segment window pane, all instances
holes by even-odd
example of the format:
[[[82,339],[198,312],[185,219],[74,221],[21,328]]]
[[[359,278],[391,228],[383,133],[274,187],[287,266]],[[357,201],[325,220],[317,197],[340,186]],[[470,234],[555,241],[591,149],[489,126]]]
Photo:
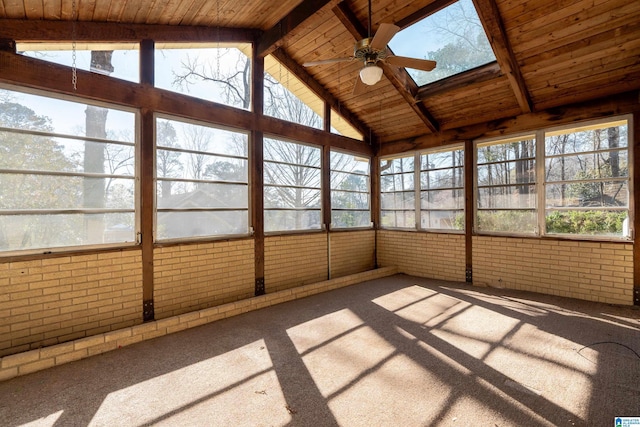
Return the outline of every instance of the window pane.
[[[300,210],[296,211],[284,210],[265,210],[264,214],[265,226],[265,231],[292,231],[316,229],[321,229],[321,214],[320,210]]]
[[[532,210],[479,210],[477,213],[477,226],[479,231],[495,232],[534,233],[536,228],[536,213]]]
[[[381,224],[383,227],[402,228],[415,228],[415,211],[389,211],[383,210],[381,213]]]
[[[525,139],[521,140],[511,141],[503,143],[498,142],[489,144],[482,144],[477,147],[477,163],[482,164],[494,162],[498,162],[520,160],[528,159],[533,160],[535,157],[535,140],[531,139]]]
[[[432,14],[397,33],[389,44],[395,54],[410,57],[431,59],[437,61],[437,66],[431,73],[407,68],[407,71],[419,86],[439,80],[496,60],[476,11],[471,0],[460,0]]]
[[[236,211],[189,211],[185,212],[177,211],[162,211],[157,213],[157,235],[159,239],[171,239],[212,236],[244,234],[248,233],[248,217],[246,209]]]
[[[0,250],[5,251],[22,250],[49,249],[111,243],[135,242],[135,215],[132,211],[127,213],[75,214],[0,215]]]
[[[554,234],[574,234],[625,237],[629,236],[629,221],[627,211],[585,210],[577,211],[562,211],[547,211],[545,220],[547,233]]]
[[[628,207],[629,198],[628,185],[628,181],[588,181],[586,182],[578,182],[570,184],[547,184],[546,189],[546,207]]]
[[[162,180],[157,187],[157,206],[159,209],[172,208],[223,208],[248,209],[248,185],[240,185],[217,183],[197,183],[178,181]]]
[[[400,173],[407,172],[414,172],[414,156],[401,158],[388,160],[385,159],[381,160],[381,167],[380,165],[381,174],[384,175]]]
[[[421,189],[433,189],[444,188],[463,187],[464,183],[463,168],[456,168],[454,169],[448,169],[425,172],[421,172]]]
[[[581,155],[567,155],[559,157],[546,158],[546,182],[555,181],[587,180],[591,179],[629,177],[628,158],[628,151],[625,149]]]
[[[430,153],[425,153],[421,155],[421,170],[423,171],[443,168],[464,167],[464,153],[462,149],[457,150]]]
[[[120,43],[116,44],[100,43],[75,43],[75,48],[71,42],[61,42],[53,43],[47,42],[45,43],[17,43],[16,49],[21,54],[42,60],[70,67],[75,65],[78,69],[97,73],[133,82],[139,82],[139,45],[135,43]]]
[[[331,193],[331,197],[332,209],[369,209],[369,193],[358,193],[348,192],[333,190]]]
[[[441,211],[423,211],[421,213],[421,228],[426,229],[458,230],[463,230],[465,221],[464,213],[459,210]]]
[[[605,150],[628,147],[628,142],[627,125],[625,121],[621,121],[610,125],[604,124],[600,126],[592,126],[588,129],[563,131],[549,133],[545,139],[545,155],[549,156],[553,155],[578,153]]]
[[[365,227],[370,227],[371,225],[370,212],[356,211],[332,211],[332,216],[331,220],[333,228]]]
[[[464,205],[465,199],[463,190],[434,190],[430,191],[421,191],[421,209],[464,209]]]
[[[246,133],[162,118],[156,118],[156,154],[156,187],[157,227],[156,236],[158,240],[167,239],[244,234],[248,234],[248,138]],[[182,224],[181,221],[200,221],[201,223]],[[187,213],[182,209],[193,209]]]
[[[524,160],[526,161],[507,162],[495,164],[481,165],[477,166],[477,177],[479,186],[492,185],[504,185],[524,183],[535,183],[535,160]]]
[[[266,55],[264,65],[265,70],[264,79],[264,114],[273,117],[322,130],[324,126],[324,101],[312,91],[294,74],[285,67],[272,55]]]
[[[249,110],[251,105],[250,90],[245,83],[251,79],[251,48],[250,44],[211,43],[198,46],[190,42],[187,49],[177,43],[169,44],[165,43],[157,43],[155,51],[155,87],[234,107]]]
[[[397,192],[395,193],[385,193],[381,194],[381,208],[388,210],[397,209],[401,210],[406,209],[415,209],[415,192]]]
[[[536,194],[534,185],[524,185],[522,186],[509,186],[501,187],[479,188],[478,195],[477,206],[482,209],[505,208],[536,208]]]
[[[132,242],[135,236],[135,113],[110,108],[7,90],[0,93],[0,126],[8,129],[0,131],[0,210],[4,210],[0,224],[0,249],[5,250],[31,250],[41,248]],[[121,231],[111,233],[110,227],[115,227]],[[64,221],[68,219],[73,225],[69,227]],[[83,212],[94,209],[100,212]]]
[[[411,173],[391,175],[385,175],[381,176],[381,188],[382,192],[390,192],[399,191],[414,190],[414,174],[412,171]]]
[[[292,208],[311,209],[320,208],[321,194],[320,190],[269,186],[265,186],[264,190],[265,194],[264,201],[265,208]]]
[[[278,185],[300,186],[310,188],[320,188],[321,184],[321,170],[316,168],[278,163],[265,162],[264,167],[264,178],[265,184]]]

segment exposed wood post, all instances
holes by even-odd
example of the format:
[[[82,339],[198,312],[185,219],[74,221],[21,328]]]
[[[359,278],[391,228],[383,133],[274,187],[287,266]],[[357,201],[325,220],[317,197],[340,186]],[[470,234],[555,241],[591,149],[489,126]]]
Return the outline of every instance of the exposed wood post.
[[[142,253],[143,295],[143,321],[151,321],[155,319],[154,306],[154,265],[153,261],[154,251],[153,231],[154,213],[154,144],[155,123],[153,111],[144,107],[141,111],[140,157],[141,161],[140,170],[140,191],[141,195],[140,218],[140,225]],[[154,86],[154,41],[144,39],[140,45],[140,81],[142,85]]]
[[[255,279],[255,289],[254,293],[256,296],[265,294],[264,265],[264,201],[263,190],[264,180],[263,169],[264,147],[263,143],[264,137],[262,130],[254,124],[250,139],[250,151],[249,155],[251,215],[254,243]],[[263,115],[264,81],[264,59],[258,56],[254,44],[252,76],[252,108],[256,121]]]
[[[324,131],[330,133],[331,131],[331,108],[330,104],[326,101],[324,103]]]
[[[322,146],[321,173],[321,188],[322,214],[323,222],[327,236],[327,279],[331,279],[331,260],[330,241],[331,209],[331,181],[330,160],[331,152],[329,146]]]
[[[640,112],[633,113],[633,141],[631,141],[633,148],[633,189],[634,191],[633,206],[634,219],[633,224],[633,275],[634,279],[633,298],[633,305],[640,306],[640,216],[640,196],[638,190],[640,190]]]
[[[0,38],[0,51],[10,52],[15,54],[16,52],[16,45],[15,40],[6,38]]]
[[[473,242],[473,234],[475,201],[474,194],[474,174],[475,152],[472,140],[466,140],[464,147],[464,173],[465,183],[464,187],[465,195],[465,275],[467,284],[473,282],[472,268]]]
[[[380,160],[377,153],[371,158],[370,167],[370,182],[371,202],[370,206],[371,212],[371,220],[373,224],[374,232],[374,268],[378,268],[377,249],[377,236],[380,225],[380,166]]]

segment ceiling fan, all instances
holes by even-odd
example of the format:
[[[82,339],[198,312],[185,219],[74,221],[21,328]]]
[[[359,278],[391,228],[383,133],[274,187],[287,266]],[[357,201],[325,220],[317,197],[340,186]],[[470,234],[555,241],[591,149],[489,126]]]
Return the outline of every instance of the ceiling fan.
[[[393,24],[381,23],[375,35],[371,38],[371,0],[368,1],[368,37],[358,41],[355,43],[353,56],[306,62],[302,65],[306,67],[327,64],[352,61],[354,60],[363,61],[364,65],[360,72],[360,78],[356,80],[353,92],[355,94],[359,94],[365,91],[367,86],[375,85],[381,79],[383,72],[382,68],[377,64],[381,62],[400,67],[404,67],[427,71],[433,70],[436,66],[436,62],[431,60],[419,59],[393,55],[391,51],[386,47],[389,42],[400,29],[399,27]]]

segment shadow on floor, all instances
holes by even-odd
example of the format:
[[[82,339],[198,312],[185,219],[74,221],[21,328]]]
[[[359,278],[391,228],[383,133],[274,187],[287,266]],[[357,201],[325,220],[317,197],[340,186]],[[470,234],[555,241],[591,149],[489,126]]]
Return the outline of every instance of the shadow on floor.
[[[469,287],[465,285],[396,275],[264,309],[141,343],[90,358],[0,383],[0,426],[32,425],[65,426],[105,425],[366,426],[488,425],[493,426],[610,425],[615,416],[640,416],[640,310],[514,291]]]

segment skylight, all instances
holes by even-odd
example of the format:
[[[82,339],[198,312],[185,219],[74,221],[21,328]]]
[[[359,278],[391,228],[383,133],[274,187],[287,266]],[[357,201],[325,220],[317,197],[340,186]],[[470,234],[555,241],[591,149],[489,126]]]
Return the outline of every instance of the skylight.
[[[494,61],[495,57],[476,11],[471,0],[460,0],[404,29],[395,35],[389,44],[395,55],[434,60],[438,62],[436,68],[430,72],[421,71],[407,68],[407,71],[419,87]]]

